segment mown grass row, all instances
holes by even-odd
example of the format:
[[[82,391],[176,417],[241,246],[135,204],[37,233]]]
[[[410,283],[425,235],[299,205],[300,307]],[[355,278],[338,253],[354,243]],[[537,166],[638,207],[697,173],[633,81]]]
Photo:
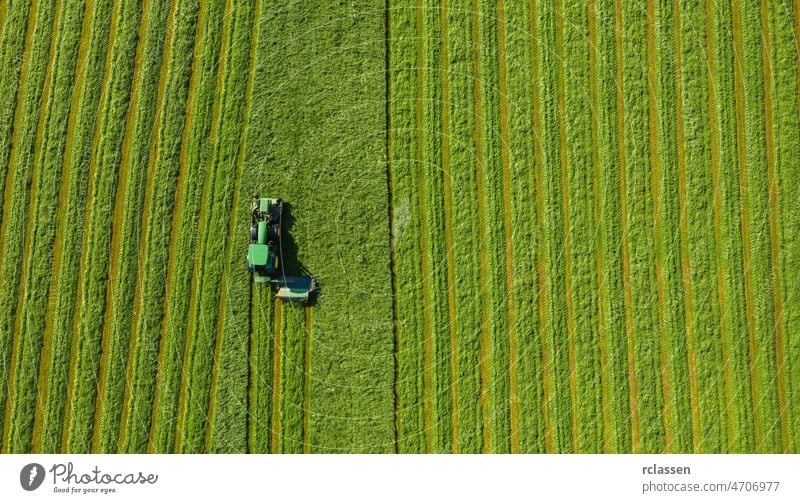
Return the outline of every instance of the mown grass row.
[[[246,255],[248,241],[242,238],[242,231],[250,222],[249,195],[258,190],[248,184],[246,173],[251,170],[244,163],[244,158],[252,104],[259,25],[257,21],[263,13],[262,2],[256,2],[247,18],[253,22],[243,29],[236,43],[248,46],[247,54],[240,54],[239,59],[243,65],[246,57],[247,77],[241,114],[241,132],[236,148],[237,182],[230,211],[225,256],[225,267],[222,288],[224,297],[220,304],[219,337],[216,352],[218,361],[215,375],[213,403],[210,407],[209,418],[211,431],[208,450],[212,452],[242,452],[248,448],[248,375],[249,369],[248,352],[250,344],[250,307],[242,299],[250,299],[249,284],[249,273],[242,266],[242,257]]]
[[[74,321],[86,211],[89,169],[98,108],[102,92],[109,41],[112,12],[112,1],[86,2],[77,59],[75,84],[71,97],[63,164],[55,225],[57,230],[53,254],[53,275],[48,286],[50,300],[45,318],[44,350],[40,373],[48,378],[41,381],[38,392],[42,406],[37,408],[33,449],[45,452],[62,452],[65,433],[65,420],[71,355],[74,349]]]
[[[639,445],[632,448],[645,452],[660,452],[664,448],[663,399],[661,380],[656,281],[652,223],[653,207],[650,171],[646,58],[642,58],[641,42],[646,39],[646,16],[644,8],[622,3],[622,18],[622,50],[625,164],[622,212],[628,212],[623,232],[629,254],[632,322],[632,346],[635,369],[639,430]]]
[[[241,134],[242,115],[247,79],[246,70],[249,66],[252,5],[229,1],[226,3],[217,87],[217,92],[210,141],[212,156],[209,160],[206,184],[198,229],[199,239],[197,255],[200,259],[194,272],[190,324],[187,336],[192,343],[185,367],[186,372],[183,408],[179,421],[179,452],[199,452],[210,448],[210,426],[208,422],[210,404],[214,404],[213,373],[218,372],[219,354],[215,350],[217,337],[222,335],[218,325],[220,312],[221,284],[226,260],[225,253],[233,194],[238,183],[236,158]],[[230,427],[225,449],[243,451],[246,441],[246,429],[243,415],[239,427]]]
[[[128,380],[122,414],[119,450],[123,452],[144,452],[147,448],[156,388],[157,363],[166,289],[165,272],[167,268],[174,196],[177,184],[181,138],[183,133],[198,11],[199,6],[194,2],[176,0],[171,6],[165,40],[164,55],[156,101],[156,125],[148,158],[148,178],[144,208],[141,215],[143,241],[140,245],[141,257],[134,301],[131,337],[133,352],[129,355]]]
[[[769,233],[769,204],[766,149],[763,41],[760,6],[750,2],[736,2],[733,7],[734,13],[734,41],[742,71],[739,75],[742,88],[737,104],[743,115],[737,122],[738,140],[744,142],[740,170],[740,188],[742,201],[742,218],[747,229],[743,233],[745,279],[750,339],[751,377],[753,381],[753,393],[757,452],[781,452],[781,428],[778,401],[778,386],[776,370],[776,347]]]
[[[676,34],[674,0],[660,0],[654,7],[654,30],[657,72],[658,79],[651,79],[649,84],[655,88],[658,111],[658,153],[660,180],[656,181],[660,192],[660,210],[662,226],[660,236],[654,236],[654,246],[660,247],[661,253],[663,292],[663,303],[660,322],[662,331],[666,332],[667,361],[666,372],[670,394],[664,397],[665,422],[671,426],[671,431],[665,433],[665,452],[691,452],[693,448],[693,436],[691,400],[687,353],[686,318],[682,277],[680,211],[677,123],[676,54],[675,40]]]
[[[430,408],[432,420],[431,441],[431,452],[453,452],[453,418],[451,352],[452,348],[448,291],[447,233],[451,231],[445,217],[444,176],[449,176],[445,172],[443,149],[442,112],[443,106],[443,71],[442,10],[440,0],[424,0],[421,11],[424,40],[422,139],[424,160],[420,165],[424,187],[418,196],[425,197],[424,207],[426,211],[425,219],[427,231],[421,252],[426,258],[427,272],[423,277],[423,286],[426,290],[425,312],[428,318],[430,344],[428,351]]]
[[[420,170],[418,165],[424,162],[417,135],[423,133],[417,129],[417,100],[421,103],[422,97],[417,95],[422,89],[418,82],[424,72],[424,61],[420,60],[417,45],[424,45],[424,33],[420,33],[417,17],[422,15],[414,2],[392,2],[389,13],[389,59],[390,63],[389,102],[389,170],[391,193],[391,242],[394,282],[395,335],[397,360],[396,365],[398,452],[420,453],[426,451],[425,412],[425,350],[424,311],[427,307],[422,304],[423,273],[421,253],[419,243],[421,214],[418,194]]]
[[[251,453],[271,453],[271,420],[272,416],[273,360],[274,322],[273,318],[275,301],[271,291],[256,284],[251,284],[249,367],[248,390],[248,443],[247,450]],[[254,179],[246,173],[242,184],[247,185],[248,179]]]
[[[201,3],[198,15],[186,116],[180,142],[179,171],[170,234],[170,247],[166,280],[165,317],[162,323],[156,393],[151,428],[149,452],[173,452],[176,448],[177,421],[182,382],[182,369],[188,345],[186,338],[189,314],[191,280],[198,235],[199,215],[205,168],[211,153],[208,141],[211,124],[222,29],[223,1]]]
[[[115,7],[110,36],[112,47],[107,59],[98,123],[93,142],[93,156],[90,162],[89,187],[79,285],[76,300],[74,353],[72,359],[70,391],[67,412],[68,429],[65,440],[65,450],[69,452],[90,452],[93,434],[97,386],[101,368],[97,352],[102,343],[106,292],[109,266],[112,223],[108,217],[113,211],[127,113],[131,95],[134,67],[128,63],[133,60],[139,39],[138,34],[142,14],[136,2],[122,2]]]
[[[55,12],[52,2],[36,2],[31,5],[28,21],[23,62],[20,71],[20,80],[14,115],[10,151],[7,158],[8,166],[5,180],[2,219],[0,230],[0,271],[2,275],[0,297],[0,322],[2,367],[4,377],[0,387],[0,419],[3,435],[0,445],[5,453],[9,450],[8,435],[11,424],[11,404],[8,395],[16,378],[15,374],[20,363],[20,343],[16,329],[16,317],[19,295],[21,291],[23,257],[28,253],[30,242],[25,239],[26,225],[29,219],[29,201],[31,197],[31,184],[35,183],[36,175],[34,168],[34,147],[40,119],[40,108],[50,51],[50,40]]]
[[[39,125],[34,151],[35,175],[32,180],[28,227],[24,237],[27,252],[22,265],[24,282],[21,286],[15,333],[19,341],[14,382],[9,383],[11,414],[8,418],[9,433],[4,442],[10,452],[30,452],[33,445],[33,432],[40,365],[44,341],[45,314],[48,303],[48,287],[51,277],[54,239],[56,234],[53,213],[64,209],[58,206],[67,125],[77,52],[81,31],[84,1],[66,1],[53,7],[59,10],[55,14],[47,73],[40,110]],[[49,377],[45,374],[41,378],[46,381]]]
[[[597,275],[594,242],[595,237],[593,200],[595,193],[593,170],[588,168],[593,164],[592,150],[596,148],[593,143],[589,64],[588,11],[582,1],[567,1],[564,6],[564,87],[567,92],[565,98],[566,130],[566,171],[565,196],[568,201],[568,220],[569,245],[568,252],[569,274],[567,295],[571,296],[573,335],[571,340],[576,361],[574,366],[576,386],[577,445],[573,446],[574,452],[601,452],[603,443],[601,399],[599,340],[597,309]]]
[[[723,348],[723,364],[726,375],[727,427],[727,445],[720,445],[721,449],[733,452],[753,452],[755,447],[753,415],[753,403],[751,395],[745,296],[742,279],[744,275],[742,260],[741,209],[736,138],[736,110],[732,29],[732,9],[728,2],[713,5],[713,30],[712,41],[714,49],[713,90],[715,94],[716,110],[710,110],[716,116],[719,132],[718,183],[718,199],[722,209],[718,224],[721,228],[721,260],[717,265],[722,271],[725,306],[721,306],[721,320],[723,333],[727,333]]]
[[[779,247],[778,264],[782,277],[782,295],[783,309],[779,321],[783,327],[784,359],[778,365],[784,365],[787,376],[787,411],[789,418],[787,435],[790,440],[789,452],[800,451],[800,362],[800,338],[792,335],[800,332],[800,255],[791,251],[800,249],[800,215],[797,210],[800,205],[800,161],[794,149],[800,135],[800,92],[796,68],[791,63],[796,60],[798,9],[795,4],[794,20],[792,10],[785,2],[771,1],[769,5],[772,40],[772,75],[767,77],[773,79],[773,100],[777,151],[776,155],[777,171],[777,225]]]
[[[619,110],[620,93],[617,71],[618,48],[616,42],[616,30],[615,5],[609,2],[596,2],[597,26],[594,43],[590,42],[597,49],[598,121],[599,134],[597,138],[596,149],[599,174],[597,182],[598,215],[596,219],[598,242],[602,259],[602,268],[598,270],[599,301],[598,305],[600,322],[605,332],[600,331],[607,349],[603,371],[604,378],[608,380],[603,400],[608,403],[611,431],[605,433],[611,452],[632,452],[632,415],[630,398],[626,322],[626,308],[624,296],[622,232],[620,178],[621,156],[625,153],[620,151]]]
[[[126,372],[131,344],[131,330],[135,290],[138,279],[139,246],[142,235],[141,216],[143,210],[148,171],[147,164],[154,122],[159,77],[161,72],[163,50],[169,2],[144,3],[134,67],[133,86],[121,152],[119,177],[114,204],[108,282],[103,330],[103,348],[92,447],[93,452],[112,453],[118,451],[120,425],[125,389],[129,385]]]
[[[507,271],[507,261],[512,259],[507,251],[505,226],[504,173],[503,148],[501,134],[501,117],[500,88],[500,58],[498,48],[498,5],[496,0],[478,0],[474,6],[479,10],[473,20],[479,24],[473,28],[473,43],[479,50],[475,73],[477,90],[481,94],[476,99],[476,118],[481,129],[476,135],[476,146],[479,150],[477,179],[478,187],[479,234],[477,238],[481,251],[482,269],[481,288],[485,300],[482,323],[485,333],[482,354],[486,371],[482,371],[483,387],[488,396],[487,418],[484,418],[484,426],[489,428],[489,435],[483,434],[488,443],[483,449],[493,452],[511,452],[510,394],[510,337]]]
[[[576,446],[574,442],[572,398],[570,379],[570,364],[566,301],[566,274],[562,171],[562,145],[561,107],[558,98],[563,92],[560,81],[563,65],[559,57],[562,53],[558,48],[562,38],[563,22],[553,3],[537,3],[538,61],[541,102],[541,138],[543,155],[542,176],[543,180],[541,185],[544,192],[544,203],[547,250],[546,263],[548,306],[545,348],[543,352],[544,364],[553,377],[549,396],[545,397],[548,415],[546,419],[550,426],[551,452],[572,452]]]
[[[498,42],[504,45],[505,61],[501,60],[501,72],[505,71],[506,84],[505,95],[501,94],[500,99],[506,102],[506,128],[509,192],[510,220],[506,220],[506,236],[510,233],[510,249],[513,257],[512,278],[509,300],[513,299],[515,351],[510,347],[510,359],[516,367],[516,385],[510,387],[510,399],[517,404],[518,430],[517,448],[521,453],[544,453],[545,419],[541,406],[543,395],[541,355],[541,322],[538,311],[540,297],[536,267],[541,255],[539,249],[540,239],[535,201],[535,173],[542,167],[535,163],[536,133],[533,127],[534,111],[532,72],[533,54],[530,5],[522,2],[505,1],[497,20],[504,23],[498,27]]]
[[[297,305],[284,305],[282,310],[280,335],[282,339],[280,345],[281,366],[280,415],[280,429],[278,433],[280,441],[276,452],[287,453],[302,453],[304,449],[304,423],[305,340],[308,335],[305,330],[305,316],[304,307]]]

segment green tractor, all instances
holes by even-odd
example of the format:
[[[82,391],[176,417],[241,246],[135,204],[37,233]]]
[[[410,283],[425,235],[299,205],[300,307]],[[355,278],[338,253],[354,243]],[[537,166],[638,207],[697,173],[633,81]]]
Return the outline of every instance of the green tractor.
[[[271,285],[278,299],[289,302],[308,302],[310,295],[316,288],[315,280],[310,277],[295,277],[282,275],[281,240],[281,224],[283,208],[283,202],[281,198],[262,197],[254,193],[251,203],[251,214],[250,241],[246,259],[247,269],[253,276],[255,283]]]

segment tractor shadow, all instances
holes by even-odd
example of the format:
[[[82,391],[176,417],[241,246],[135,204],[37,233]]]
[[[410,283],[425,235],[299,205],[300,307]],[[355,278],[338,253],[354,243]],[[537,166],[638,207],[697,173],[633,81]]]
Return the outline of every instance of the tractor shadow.
[[[292,232],[295,222],[291,204],[284,200],[283,204],[281,228],[281,272],[283,276],[299,276],[314,277],[307,267],[299,260],[298,255],[299,247],[293,236]],[[315,305],[317,297],[320,291],[319,281],[315,278],[316,286],[315,290],[310,293],[306,305],[311,306]]]

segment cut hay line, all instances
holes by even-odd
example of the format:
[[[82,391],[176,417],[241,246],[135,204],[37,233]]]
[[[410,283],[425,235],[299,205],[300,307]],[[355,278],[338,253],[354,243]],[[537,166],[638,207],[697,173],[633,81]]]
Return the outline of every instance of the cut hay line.
[[[32,249],[31,242],[34,237],[35,218],[37,208],[42,151],[41,147],[45,133],[46,116],[50,108],[50,102],[53,83],[54,63],[56,52],[56,42],[58,38],[58,26],[62,11],[61,0],[56,0],[54,7],[53,25],[50,35],[49,53],[36,128],[36,136],[34,148],[34,157],[28,202],[25,234],[23,238],[22,259],[13,333],[14,341],[8,375],[8,388],[3,419],[3,435],[0,443],[6,453],[23,451],[27,449],[14,449],[11,444],[14,427],[14,404],[16,389],[16,369],[23,364],[19,346],[23,337],[22,324],[26,314],[26,298],[28,294],[28,280]],[[9,162],[9,172],[12,167]],[[20,358],[19,365],[16,359]]]
[[[20,70],[13,123],[13,129],[11,147],[7,168],[4,190],[3,207],[0,226],[0,265],[4,266],[6,258],[6,246],[9,223],[14,175],[13,161],[19,140],[19,132],[21,128],[23,100],[32,52],[33,35],[36,19],[34,14],[37,10],[38,0],[32,0],[29,10],[23,53],[23,62]],[[5,436],[5,431],[10,418],[10,410],[6,408],[6,401],[12,390],[12,385],[14,378],[14,363],[18,348],[19,340],[11,333],[9,337],[12,341],[9,359],[5,360],[5,354],[0,355],[8,364],[8,381],[4,384],[0,383],[0,394],[0,407],[5,413],[0,419],[3,429],[3,436],[0,440],[0,452],[7,452],[8,446],[1,441]]]
[[[158,156],[158,138],[161,131],[165,100],[165,92],[169,70],[174,32],[175,14],[180,0],[173,0],[170,6],[167,21],[157,92],[147,165],[144,199],[140,227],[142,231],[142,237],[139,242],[137,280],[134,287],[133,309],[126,375],[120,418],[118,446],[118,451],[127,451],[127,439],[130,408],[129,404],[133,390],[133,376],[135,364],[135,357],[139,341],[139,327],[138,320],[141,313],[142,293],[142,284],[144,280],[148,235],[148,216],[151,210],[153,188],[155,176],[155,167]]]
[[[787,405],[787,395],[788,381],[786,373],[786,341],[783,331],[783,313],[782,272],[780,266],[779,220],[779,185],[777,181],[775,131],[773,120],[774,107],[772,99],[773,87],[772,36],[769,18],[770,12],[767,0],[761,0],[761,28],[763,39],[764,105],[764,112],[768,189],[770,256],[773,292],[776,370],[777,378],[777,389],[782,453],[789,453],[789,419]]]
[[[2,2],[0,5],[0,41],[4,40],[2,39],[5,32],[5,23],[7,15],[8,2]]]
[[[476,152],[476,169],[478,216],[479,254],[480,262],[480,290],[482,298],[481,305],[480,336],[480,352],[479,360],[481,380],[480,402],[482,413],[482,436],[483,440],[482,453],[492,452],[489,389],[490,370],[489,359],[490,346],[489,337],[489,314],[487,305],[489,268],[487,251],[484,243],[486,226],[484,208],[486,197],[485,193],[483,147],[481,84],[480,40],[480,17],[479,0],[473,0],[472,5],[471,27],[472,43],[472,61],[474,76],[474,88],[473,92],[475,121],[474,140]]]
[[[533,92],[532,101],[533,129],[534,140],[535,198],[537,226],[541,231],[541,249],[548,249],[545,216],[545,208],[544,163],[541,138],[542,126],[542,112],[540,84],[540,77],[537,0],[530,0],[530,33],[532,61],[531,60],[532,88]],[[549,344],[551,327],[549,320],[549,281],[547,273],[546,253],[541,253],[537,261],[537,286],[539,293],[538,313],[540,322],[539,329],[548,333],[541,336],[542,345],[541,356],[543,372],[543,388],[542,407],[545,426],[545,452],[554,452],[553,424],[549,419],[549,403],[554,396],[552,366],[548,364],[552,357],[552,349]]]
[[[692,301],[692,290],[691,267],[688,248],[688,210],[685,153],[685,138],[683,120],[681,57],[681,26],[679,0],[674,0],[675,22],[675,73],[677,126],[676,133],[678,154],[680,223],[681,253],[686,318],[687,348],[689,366],[690,396],[693,430],[693,452],[699,452],[701,434],[698,398],[696,343],[694,333],[694,311]]]
[[[603,430],[603,453],[614,452],[616,442],[611,407],[611,390],[610,361],[608,340],[609,334],[608,303],[605,279],[605,240],[603,232],[597,232],[595,242],[595,273],[597,280],[599,349],[600,353],[601,383],[601,406]],[[599,100],[597,62],[598,58],[597,35],[597,9],[596,0],[590,0],[588,8],[589,77],[591,102],[591,128],[593,179],[593,196],[594,200],[593,215],[595,228],[600,228],[602,221],[603,198],[601,164],[599,157],[599,133],[600,129],[599,118],[600,111]]]
[[[303,453],[310,453],[312,448],[311,439],[311,429],[310,425],[311,411],[311,346],[313,323],[313,309],[308,305],[304,307],[305,317],[305,335],[304,358],[304,372],[303,425]]]
[[[433,369],[433,332],[431,326],[431,273],[429,256],[430,250],[427,206],[426,201],[427,196],[425,170],[426,161],[424,152],[425,138],[424,116],[425,44],[423,13],[423,0],[416,0],[416,55],[417,61],[416,68],[415,131],[417,152],[415,162],[417,170],[417,202],[419,218],[419,240],[422,295],[423,378],[424,439],[427,452],[434,453],[434,439],[435,435],[433,393],[434,382]]]
[[[154,453],[158,449],[157,442],[160,424],[158,420],[161,395],[161,385],[165,370],[165,355],[167,351],[168,329],[169,321],[172,315],[169,302],[173,294],[173,284],[175,272],[175,258],[179,241],[180,221],[183,200],[186,195],[186,173],[188,169],[189,161],[187,157],[194,121],[197,84],[202,78],[200,74],[200,61],[203,53],[204,31],[208,2],[201,2],[195,27],[192,62],[186,105],[186,115],[182,132],[179,156],[179,165],[171,224],[167,270],[165,277],[166,285],[164,299],[163,315],[160,331],[159,353],[157,359],[157,374],[151,419],[151,427],[148,444],[148,453]],[[180,403],[182,394],[182,386],[178,391]]]
[[[282,325],[282,302],[276,301],[274,305],[274,325],[273,333],[274,335],[272,355],[273,359],[272,404],[271,433],[271,453],[276,454],[282,452],[281,439],[281,399],[282,377],[282,338],[283,334]]]
[[[566,99],[564,57],[564,0],[558,0],[555,5],[556,25],[556,51],[558,62],[558,105],[560,164],[562,199],[561,203],[563,218],[564,252],[565,260],[566,321],[569,371],[569,388],[571,407],[572,446],[573,452],[578,452],[580,443],[578,417],[577,388],[577,377],[575,349],[574,306],[572,295],[573,268],[570,229],[569,176],[567,153]]]
[[[507,82],[505,18],[503,0],[498,0],[497,4],[499,77],[500,136],[503,183],[503,198],[505,241],[506,282],[508,296],[509,342],[510,418],[510,435],[511,453],[520,452],[519,413],[517,362],[516,307],[514,301],[514,276],[511,219],[511,185],[509,161],[509,125],[507,95]]]
[[[87,70],[86,58],[89,46],[92,15],[94,11],[94,0],[86,0],[84,8],[79,46],[75,66],[76,75],[71,95],[63,159],[61,171],[61,183],[58,196],[55,229],[63,229],[65,220],[72,166],[70,153],[73,149],[75,124],[77,120],[81,91],[84,87]],[[44,414],[50,383],[54,322],[56,302],[51,300],[47,305],[45,315],[45,328],[43,334],[43,350],[40,361],[36,411],[34,420],[32,452],[42,452],[42,441]],[[63,259],[64,232],[56,232],[53,253],[53,272],[60,272]],[[52,274],[50,282],[48,299],[56,299],[61,290],[58,274]]]
[[[741,216],[743,259],[747,330],[749,337],[749,347],[751,390],[753,409],[756,452],[761,452],[762,438],[761,424],[762,420],[759,378],[757,362],[756,325],[753,294],[752,259],[751,242],[746,153],[745,126],[744,58],[744,51],[742,37],[742,31],[741,6],[737,0],[733,4],[733,21],[734,71],[736,112],[737,150],[741,207]]]
[[[124,224],[123,211],[128,182],[132,130],[137,119],[137,107],[139,99],[139,91],[142,84],[142,55],[145,46],[147,25],[149,21],[149,0],[144,0],[141,6],[143,12],[139,26],[138,39],[134,61],[134,69],[131,87],[131,95],[127,114],[117,178],[117,183],[112,221],[111,243],[108,262],[106,294],[103,325],[101,340],[100,370],[96,394],[94,421],[91,449],[92,452],[99,452],[101,438],[101,425],[106,387],[109,351],[114,305],[113,300],[117,279],[121,236]]]
[[[250,42],[250,49],[247,80],[245,94],[245,101],[242,114],[242,122],[236,162],[237,167],[235,176],[233,198],[228,220],[228,230],[225,255],[227,263],[223,266],[220,284],[224,297],[220,299],[217,324],[217,336],[212,367],[212,378],[209,402],[208,423],[206,442],[206,452],[212,452],[212,437],[214,429],[214,420],[219,369],[218,369],[222,356],[222,346],[225,332],[224,328],[227,285],[228,278],[226,265],[231,263],[231,259],[234,239],[234,230],[237,226],[236,214],[239,207],[239,198],[242,174],[244,170],[244,154],[246,147],[254,78],[259,28],[258,20],[261,12],[261,1],[255,3],[254,19]]]
[[[620,182],[622,243],[623,247],[623,279],[625,314],[625,330],[627,338],[628,358],[628,381],[630,396],[630,407],[632,446],[633,452],[637,453],[641,451],[639,428],[638,394],[634,361],[634,341],[631,284],[630,258],[628,232],[628,216],[626,181],[626,161],[624,123],[623,75],[622,12],[621,0],[615,0],[615,36],[617,91],[617,124],[618,146],[620,165]]]
[[[442,67],[442,132],[442,159],[443,177],[444,219],[446,246],[448,305],[450,337],[451,395],[452,403],[453,453],[459,452],[458,359],[457,321],[455,303],[455,282],[454,243],[452,230],[453,198],[451,182],[450,146],[449,79],[449,39],[447,14],[448,0],[441,0]]]
[[[192,272],[190,310],[186,339],[186,346],[183,365],[183,375],[179,399],[178,417],[176,433],[176,452],[184,453],[186,436],[191,433],[186,426],[191,404],[186,400],[191,391],[192,368],[195,360],[194,356],[198,349],[195,340],[196,334],[199,330],[202,301],[202,290],[204,266],[206,258],[207,239],[206,232],[208,214],[212,212],[211,208],[216,179],[213,165],[215,154],[208,158],[206,180],[204,184],[202,202],[198,218],[199,224],[197,233],[199,264],[196,262]],[[219,132],[222,122],[223,94],[227,64],[232,20],[231,5],[232,0],[226,0],[224,9],[222,31],[215,89],[209,144],[217,146],[219,142]]]
[[[662,389],[664,400],[662,415],[665,434],[665,452],[671,452],[674,441],[671,405],[671,391],[668,366],[669,352],[668,333],[666,325],[666,297],[664,280],[663,237],[661,177],[658,119],[659,115],[656,93],[657,71],[655,32],[655,0],[647,0],[647,38],[646,42],[647,64],[649,159],[651,174],[651,186],[653,205],[653,226],[656,286],[658,302],[658,313],[660,337],[660,362]]]
[[[733,452],[735,435],[733,396],[734,392],[732,372],[730,362],[730,328],[728,318],[728,304],[725,286],[726,282],[723,253],[720,165],[720,138],[717,97],[717,79],[714,73],[715,63],[715,53],[713,33],[714,12],[712,0],[706,0],[706,48],[707,78],[709,82],[709,89],[708,98],[710,142],[711,174],[713,193],[712,199],[716,265],[718,298],[720,310],[720,330],[722,343],[723,371],[723,378],[726,397],[725,404],[728,442],[727,447],[729,451]]]

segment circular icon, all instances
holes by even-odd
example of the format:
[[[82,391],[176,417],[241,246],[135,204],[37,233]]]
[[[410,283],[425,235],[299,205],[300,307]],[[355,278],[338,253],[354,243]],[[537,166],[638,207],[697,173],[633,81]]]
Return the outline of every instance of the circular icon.
[[[30,463],[22,468],[20,475],[20,483],[23,489],[27,491],[33,491],[40,487],[40,486],[44,480],[45,475],[45,471],[43,466],[37,463]]]

